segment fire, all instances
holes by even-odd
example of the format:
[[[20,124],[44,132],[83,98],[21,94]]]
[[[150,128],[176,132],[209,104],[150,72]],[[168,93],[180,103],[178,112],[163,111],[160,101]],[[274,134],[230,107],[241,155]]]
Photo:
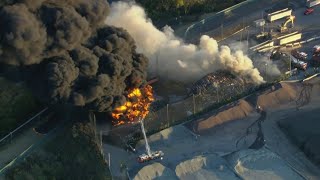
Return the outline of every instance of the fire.
[[[149,107],[152,101],[154,101],[152,90],[152,86],[148,85],[143,88],[139,89],[140,88],[135,88],[131,90],[129,94],[127,96],[127,102],[123,105],[119,107],[115,108],[112,114],[113,120],[114,118],[113,124],[116,126],[124,124],[127,122],[132,123],[136,121],[136,120],[140,118],[142,119],[146,117],[149,112]]]

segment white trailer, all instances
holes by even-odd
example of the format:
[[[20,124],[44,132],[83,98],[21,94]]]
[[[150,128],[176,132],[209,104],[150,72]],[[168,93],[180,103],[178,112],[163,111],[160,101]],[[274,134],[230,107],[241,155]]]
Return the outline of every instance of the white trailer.
[[[313,0],[309,1],[306,3],[308,8],[310,8],[319,4],[320,4],[320,0]]]
[[[279,45],[283,45],[288,43],[300,40],[302,38],[302,34],[297,31],[295,31],[295,32],[281,36],[276,38],[276,42],[275,44]]]
[[[292,13],[292,10],[287,8],[283,9],[269,14],[267,16],[268,21],[273,22],[273,21],[281,19],[286,17],[290,17]]]
[[[302,38],[302,34],[300,33],[296,34],[295,34],[291,36],[286,37],[282,39],[280,39],[279,44],[282,45],[292,42],[300,40]]]

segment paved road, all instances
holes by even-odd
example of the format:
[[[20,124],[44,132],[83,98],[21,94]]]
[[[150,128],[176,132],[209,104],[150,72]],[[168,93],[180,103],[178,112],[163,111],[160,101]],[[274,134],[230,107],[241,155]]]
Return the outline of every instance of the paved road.
[[[38,116],[39,118],[44,113],[46,112],[48,108],[46,108],[41,111],[32,117],[23,124],[11,132],[12,133],[6,136],[6,137],[2,139],[2,141],[6,141],[11,140],[8,142],[4,142],[1,144],[0,151],[0,170],[28,148],[33,144],[43,138],[43,136],[36,134],[32,129],[39,120]],[[32,123],[32,126],[29,125]],[[22,129],[25,128],[27,129]]]
[[[264,124],[264,132],[266,139],[266,147],[281,156],[292,168],[306,179],[319,179],[320,175],[320,171],[315,165],[311,163],[305,155],[296,145],[292,144],[286,136],[281,130],[277,124],[278,119],[270,117]],[[290,111],[286,111],[270,112],[270,116],[279,116],[279,114],[283,114],[284,118],[288,113],[292,113],[296,110],[293,107]]]
[[[275,3],[269,0],[260,0],[258,1],[253,1],[245,5],[239,7],[231,11],[227,11],[223,13],[209,17],[202,21],[197,22],[193,27],[188,30],[185,37],[185,41],[190,42],[194,42],[198,40],[201,34],[208,34],[212,36],[220,36],[221,32],[234,27],[235,26],[241,24],[248,24],[257,19],[261,18],[265,9],[268,9],[277,6],[278,4],[286,2],[285,0],[280,0]]]

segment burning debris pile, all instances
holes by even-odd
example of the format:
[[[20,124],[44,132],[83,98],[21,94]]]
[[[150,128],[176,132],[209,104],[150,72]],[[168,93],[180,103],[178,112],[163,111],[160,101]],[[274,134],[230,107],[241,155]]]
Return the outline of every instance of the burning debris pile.
[[[54,104],[58,103],[74,105],[97,111],[111,112],[114,108],[123,105],[127,98],[123,95],[133,88],[142,87],[145,83],[148,60],[144,55],[137,53],[134,40],[124,29],[106,25],[104,21],[109,12],[109,6],[106,0],[37,0],[33,1],[25,0],[13,0],[0,7],[0,64],[3,75],[10,70],[10,75],[13,67],[15,76],[19,76],[21,80],[28,82],[35,95],[45,102]]]
[[[226,71],[216,71],[218,72],[211,73],[202,78],[195,83],[193,85],[190,93],[195,94],[199,94],[204,93],[204,92],[213,90],[216,91],[219,89],[223,90],[224,95],[225,94],[230,93],[236,93],[234,92],[228,92],[231,91],[236,91],[236,89],[243,90],[243,89],[246,84],[244,80],[231,74],[230,72]]]
[[[126,122],[133,123],[139,120],[139,118],[143,119],[146,117],[149,112],[149,107],[150,105],[154,100],[152,92],[152,88],[149,84],[143,88],[139,89],[140,88],[135,88],[131,91],[129,93],[127,96],[127,102],[124,103],[124,105],[118,107],[113,111],[112,116],[114,119],[113,123],[116,127],[116,125],[120,125],[126,123]]]

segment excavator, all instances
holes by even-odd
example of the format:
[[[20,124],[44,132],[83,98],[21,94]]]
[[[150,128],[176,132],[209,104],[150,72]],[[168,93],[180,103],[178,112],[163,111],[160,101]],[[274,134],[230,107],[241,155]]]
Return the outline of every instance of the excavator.
[[[288,24],[291,23],[291,29],[294,25],[295,16],[291,15],[290,14],[290,18],[289,16],[286,21],[279,26],[279,30],[281,34],[282,33],[287,32],[289,28],[288,29]]]

